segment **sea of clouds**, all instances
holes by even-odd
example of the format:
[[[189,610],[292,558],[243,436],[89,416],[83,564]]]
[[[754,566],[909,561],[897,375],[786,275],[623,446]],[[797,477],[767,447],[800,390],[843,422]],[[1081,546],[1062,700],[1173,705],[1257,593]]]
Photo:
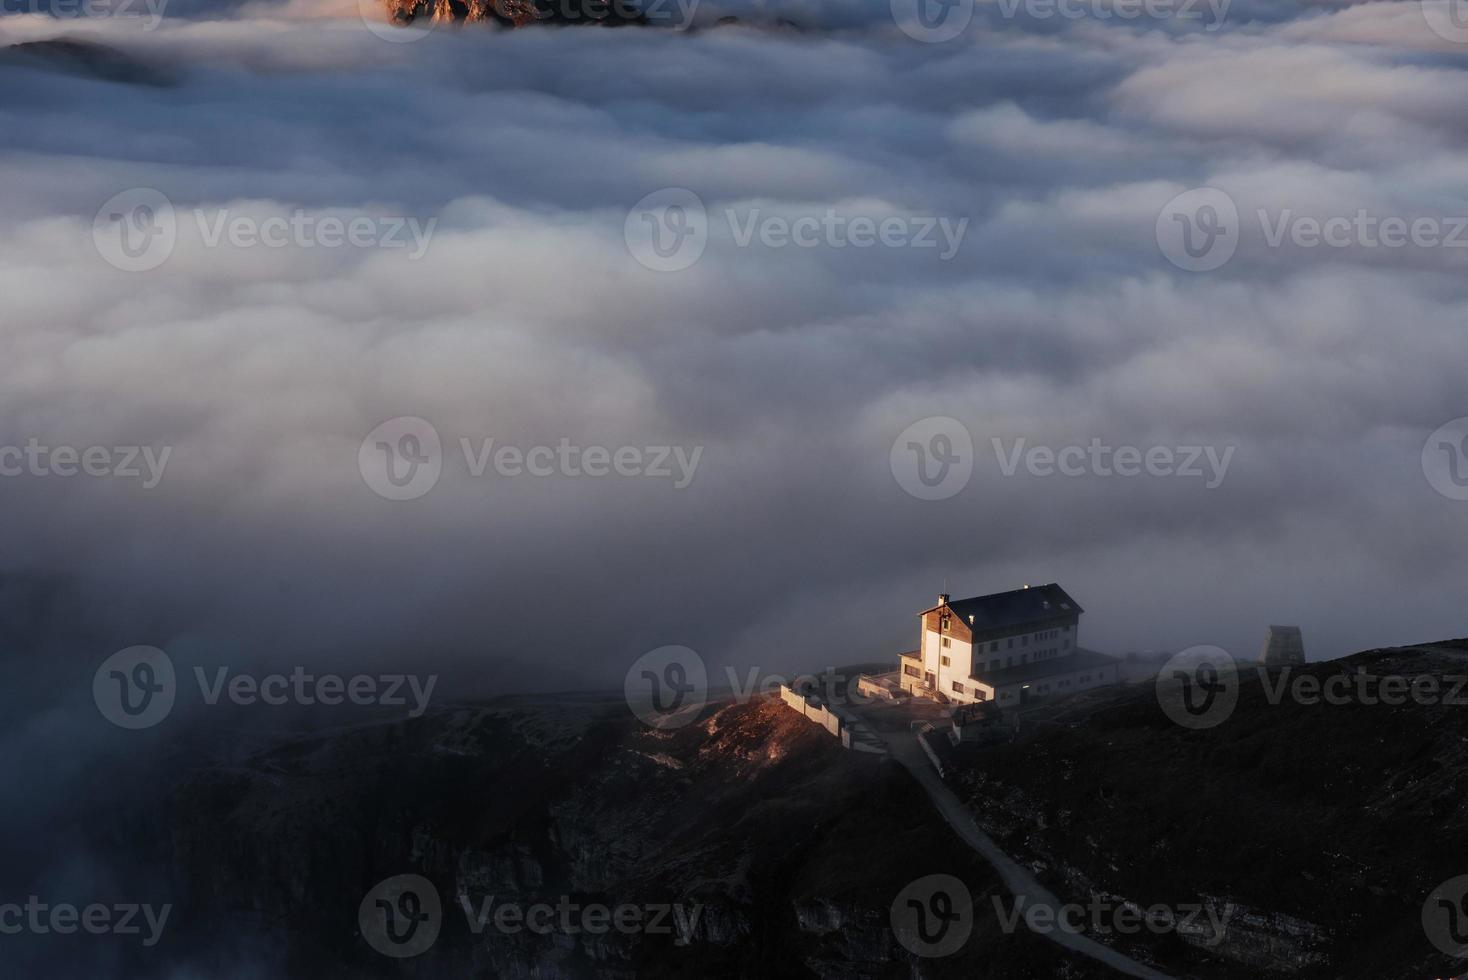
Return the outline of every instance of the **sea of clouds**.
[[[1423,441],[1442,423],[1466,414],[1464,249],[1269,246],[1253,214],[1468,216],[1468,125],[1460,107],[1468,47],[1433,30],[1421,3],[1235,4],[1202,19],[1047,15],[1045,6],[980,2],[960,35],[938,44],[915,39],[885,3],[699,4],[690,30],[449,28],[396,36],[375,8],[324,1],[220,5],[177,2],[162,17],[13,15],[0,19],[0,44],[80,37],[120,50],[166,84],[102,81],[60,61],[0,60],[0,445],[170,447],[162,481],[6,476],[0,572],[24,596],[43,582],[52,609],[85,610],[87,638],[54,650],[60,614],[28,612],[11,656],[45,647],[76,676],[24,699],[86,709],[90,670],[116,648],[150,642],[204,662],[448,664],[460,690],[618,686],[627,664],[653,646],[684,643],[715,663],[783,670],[887,657],[910,645],[914,616],[943,586],[964,595],[1058,579],[1086,608],[1083,643],[1112,653],[1213,643],[1252,657],[1269,622],[1301,623],[1312,657],[1461,634],[1467,504],[1436,492],[1422,470]],[[1009,443],[1236,447],[1225,481],[1004,476],[990,445]],[[702,447],[694,481],[469,475],[458,439],[518,445]],[[747,215],[941,216],[968,221],[959,249],[740,246],[724,211]],[[434,229],[425,249],[210,246],[194,211],[210,216],[410,218]],[[419,500],[386,501],[363,480],[358,451],[369,430],[399,415],[431,420],[446,446],[443,478]],[[1158,214],[1181,192],[1209,185],[1237,201],[1244,234],[1230,262],[1208,273],[1181,270],[1158,248]],[[968,486],[946,500],[917,500],[894,479],[889,456],[899,432],[933,415],[962,420],[979,454]],[[131,273],[108,264],[92,235],[99,207],[133,187],[160,191],[179,212],[178,243],[158,269]],[[708,207],[710,236],[699,261],[677,273],[646,269],[627,246],[629,208],[664,187],[689,189]],[[710,28],[731,13],[753,26]]]
[[[13,883],[105,886],[110,860],[80,850],[66,817],[128,797],[118,766],[158,743],[111,728],[92,705],[92,672],[115,649],[153,643],[189,665],[440,672],[439,697],[591,686],[618,688],[628,664],[654,646],[686,644],[711,663],[780,673],[888,657],[911,646],[914,616],[942,588],[963,595],[1058,579],[1085,607],[1083,644],[1114,653],[1212,643],[1252,657],[1269,622],[1300,623],[1313,658],[1462,634],[1468,503],[1436,491],[1422,462],[1430,432],[1467,412],[1463,249],[1272,246],[1253,215],[1468,216],[1468,122],[1461,109],[1468,48],[1443,27],[1444,3],[1231,3],[1221,18],[1057,16],[1046,5],[978,2],[958,36],[932,44],[884,3],[699,4],[690,30],[449,28],[396,34],[375,7],[333,2],[214,4],[176,0],[161,16],[78,16],[40,4],[2,9],[0,45],[80,37],[123,53],[124,82],[94,77],[86,57],[0,54],[0,446],[169,448],[161,480],[28,474],[0,477],[0,612],[7,669],[0,736],[18,793],[0,825]],[[1004,475],[990,442],[1234,448],[1225,480]],[[459,439],[504,446],[700,447],[694,480],[469,474]],[[967,223],[957,250],[738,244],[738,216],[942,217]],[[222,215],[260,226],[297,217],[431,222],[426,249],[209,244]],[[359,457],[368,432],[401,415],[429,419],[445,443],[442,478],[418,500],[385,500],[364,477]],[[1181,192],[1217,187],[1238,204],[1242,233],[1234,256],[1213,271],[1186,272],[1159,247],[1158,217]],[[944,500],[919,499],[893,474],[893,442],[909,425],[934,416],[961,420],[978,452],[968,484]],[[178,241],[157,269],[129,272],[110,263],[93,229],[105,202],[138,187],[163,195],[178,214]],[[669,187],[689,190],[707,207],[709,236],[699,260],[677,272],[647,269],[628,242],[638,201]]]

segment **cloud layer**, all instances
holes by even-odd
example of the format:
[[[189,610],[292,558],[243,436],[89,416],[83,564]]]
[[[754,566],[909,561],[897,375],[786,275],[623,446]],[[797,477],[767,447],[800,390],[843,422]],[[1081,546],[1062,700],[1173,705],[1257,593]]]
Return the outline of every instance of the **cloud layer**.
[[[678,642],[716,663],[781,671],[890,656],[910,642],[913,614],[942,586],[969,594],[1058,579],[1087,606],[1086,645],[1113,652],[1215,643],[1252,657],[1269,622],[1301,623],[1312,657],[1460,634],[1465,507],[1433,491],[1420,460],[1427,434],[1468,410],[1463,388],[1464,249],[1270,245],[1266,229],[1305,216],[1464,216],[1463,50],[1430,31],[1416,4],[1231,8],[1221,25],[1058,18],[983,3],[958,39],[920,44],[897,27],[885,6],[701,6],[699,24],[731,11],[762,24],[786,16],[803,30],[437,30],[409,44],[383,40],[349,4],[179,8],[152,32],[127,19],[0,21],[6,43],[82,34],[175,74],[172,87],[131,86],[6,62],[0,224],[0,445],[173,447],[165,479],[152,491],[123,480],[25,476],[0,480],[8,529],[4,573],[54,583],[95,614],[91,642],[63,654],[90,665],[134,642],[174,646],[201,662],[433,665],[452,672],[448,691],[613,684],[645,649]],[[1181,479],[1004,475],[992,446],[1030,444],[1237,447],[1219,488]],[[691,487],[653,479],[470,475],[459,439],[517,446],[704,447]],[[380,247],[209,246],[216,221],[297,215],[437,222],[424,255]],[[956,255],[923,248],[739,245],[745,221],[824,217],[968,220]],[[372,427],[398,415],[429,419],[445,442],[443,477],[421,500],[384,501],[363,482],[357,451]],[[178,244],[156,271],[115,270],[93,244],[93,220],[103,201],[136,186],[160,190],[178,211]],[[630,207],[663,187],[691,189],[707,208],[709,240],[699,261],[677,273],[644,269],[624,239]],[[1212,272],[1183,272],[1158,249],[1158,214],[1181,192],[1204,186],[1224,190],[1240,212],[1237,253]],[[889,465],[894,438],[934,415],[961,420],[978,453],[969,485],[946,501],[905,494]]]

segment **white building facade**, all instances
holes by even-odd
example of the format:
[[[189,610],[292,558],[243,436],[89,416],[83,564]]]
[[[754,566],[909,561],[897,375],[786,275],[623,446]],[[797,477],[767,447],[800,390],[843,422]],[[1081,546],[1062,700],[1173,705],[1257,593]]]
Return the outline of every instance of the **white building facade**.
[[[1118,682],[1118,665],[1116,659],[1078,647],[1078,623],[1082,608],[1056,583],[953,602],[942,594],[937,605],[920,613],[920,647],[900,657],[901,689],[911,694],[964,704],[994,700],[1003,707]]]

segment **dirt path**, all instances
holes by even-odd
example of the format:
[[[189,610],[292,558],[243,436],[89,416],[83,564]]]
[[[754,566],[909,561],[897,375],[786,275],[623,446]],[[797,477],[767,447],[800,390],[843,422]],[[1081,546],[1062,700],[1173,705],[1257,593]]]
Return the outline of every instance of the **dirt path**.
[[[878,733],[887,745],[890,755],[912,773],[944,818],[954,831],[997,871],[1005,885],[1016,898],[1024,898],[1027,907],[1046,906],[1057,911],[1062,903],[1027,870],[1002,851],[979,827],[969,810],[952,790],[942,782],[913,735],[902,733]],[[1170,980],[1166,974],[1160,973],[1082,934],[1060,928],[1036,933],[1068,949],[1102,963],[1124,975],[1159,980]]]

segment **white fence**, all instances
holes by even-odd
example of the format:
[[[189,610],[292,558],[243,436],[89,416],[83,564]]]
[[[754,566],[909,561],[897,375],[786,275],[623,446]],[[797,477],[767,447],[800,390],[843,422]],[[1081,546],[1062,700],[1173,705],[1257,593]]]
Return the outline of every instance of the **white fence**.
[[[802,714],[807,718],[821,725],[834,736],[841,740],[842,744],[849,747],[850,743],[849,733],[843,737],[843,727],[841,717],[826,707],[815,703],[782,683],[780,687],[780,697],[788,706]]]

